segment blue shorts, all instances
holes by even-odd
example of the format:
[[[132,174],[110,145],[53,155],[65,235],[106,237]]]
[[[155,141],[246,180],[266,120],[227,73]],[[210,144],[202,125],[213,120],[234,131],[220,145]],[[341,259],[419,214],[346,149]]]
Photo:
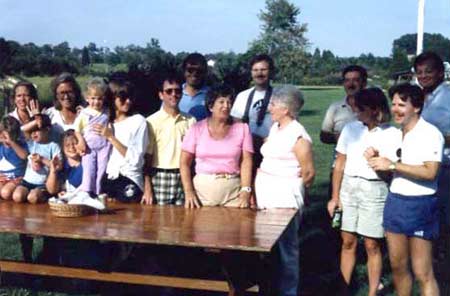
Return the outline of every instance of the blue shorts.
[[[19,185],[20,185],[27,188],[30,191],[34,189],[40,189],[44,190],[45,188],[45,184],[39,184],[41,185],[35,184],[33,184],[28,182],[23,179],[22,179]]]
[[[416,237],[428,240],[433,240],[437,238],[439,234],[439,215],[438,198],[434,195],[411,196],[407,196],[395,193],[389,192],[385,205],[383,216],[383,226],[386,231],[394,233],[403,234],[409,237]]]

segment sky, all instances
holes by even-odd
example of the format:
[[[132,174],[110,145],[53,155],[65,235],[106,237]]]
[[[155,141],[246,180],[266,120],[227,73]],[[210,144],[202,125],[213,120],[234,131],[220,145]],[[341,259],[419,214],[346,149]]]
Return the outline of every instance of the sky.
[[[262,24],[257,15],[265,8],[265,0],[65,0],[0,0],[0,37],[22,43],[32,42],[38,45],[49,44],[55,45],[67,41],[71,47],[81,48],[91,42],[111,48],[132,44],[144,46],[153,38],[158,39],[162,48],[173,53],[184,51],[189,52],[211,53],[233,51],[239,54],[247,50],[250,42],[259,36]],[[405,34],[417,32],[417,0],[291,0],[290,2],[300,8],[299,23],[307,23],[308,29],[306,36],[310,43],[309,48],[311,52],[316,48],[329,50],[341,57],[358,56],[363,53],[371,53],[377,56],[387,56],[391,54],[393,40]],[[450,39],[450,0],[425,0],[425,33],[439,33]]]

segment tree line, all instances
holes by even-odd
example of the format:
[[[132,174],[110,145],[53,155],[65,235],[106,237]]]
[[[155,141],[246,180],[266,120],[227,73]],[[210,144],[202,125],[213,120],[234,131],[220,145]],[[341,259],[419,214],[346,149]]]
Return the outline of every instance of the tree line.
[[[257,15],[262,23],[260,35],[249,44],[249,49],[244,53],[224,52],[205,54],[206,58],[215,62],[211,70],[212,79],[228,80],[244,84],[249,82],[247,64],[252,56],[257,53],[267,53],[273,57],[277,67],[276,82],[310,85],[334,85],[340,83],[340,71],[348,64],[358,64],[367,68],[371,77],[381,83],[385,82],[396,72],[411,69],[411,57],[415,52],[416,34],[406,34],[393,41],[392,54],[388,57],[379,57],[369,53],[354,57],[339,57],[330,50],[316,48],[311,52],[311,45],[305,36],[307,25],[300,22],[301,10],[287,0],[266,0],[266,7]],[[98,45],[92,42],[82,48],[70,47],[68,41],[53,45],[47,44],[40,46],[33,43],[21,44],[15,41],[0,38],[0,74],[19,74],[27,76],[52,76],[65,71],[77,74],[103,75],[121,65],[132,71],[152,71],[176,68],[188,53],[184,52],[174,54],[161,48],[158,40],[153,38],[144,46],[133,45],[119,46],[112,49]],[[425,33],[424,38],[424,50],[433,50],[442,56],[444,60],[450,60],[450,40],[442,35]],[[100,64],[107,65],[106,70],[94,66]]]

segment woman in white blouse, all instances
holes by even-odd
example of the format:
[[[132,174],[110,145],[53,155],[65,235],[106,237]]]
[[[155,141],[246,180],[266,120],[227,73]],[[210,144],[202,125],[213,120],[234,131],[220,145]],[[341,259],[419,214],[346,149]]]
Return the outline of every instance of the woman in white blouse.
[[[387,99],[382,90],[378,88],[369,88],[362,90],[356,94],[355,99],[358,120],[346,124],[338,140],[336,148],[336,161],[332,179],[332,197],[328,204],[328,210],[331,217],[335,209],[339,207],[342,211],[342,218],[341,233],[342,241],[340,269],[346,284],[350,283],[356,259],[357,241],[358,235],[363,236],[367,258],[367,264],[369,284],[369,295],[375,296],[379,285],[382,269],[381,241],[384,237],[384,231],[382,224],[384,206],[388,190],[386,182],[369,166],[364,154],[367,148],[375,146],[381,155],[390,158],[395,157],[386,143],[392,144],[398,139],[398,130],[386,123],[391,119]]]
[[[69,73],[62,73],[54,78],[54,79],[51,83],[51,90],[54,97],[54,106],[44,111],[44,113],[48,115],[51,120],[54,130],[58,135],[62,135],[63,132],[69,129],[74,129],[74,122],[78,115],[78,112],[82,105],[82,100],[80,87],[73,76]]]
[[[137,202],[141,201],[144,187],[143,169],[144,163],[144,157],[148,144],[148,129],[146,120],[142,115],[133,113],[133,88],[130,82],[121,79],[116,81],[110,81],[109,85],[111,89],[113,98],[110,123],[107,127],[99,124],[94,125],[94,131],[103,136],[112,144],[113,148],[108,163],[105,176],[102,182],[102,187],[109,197],[114,198],[123,202]]]
[[[274,88],[268,109],[274,123],[270,130],[269,136],[261,148],[263,159],[257,173],[255,183],[257,208],[294,208],[299,210],[297,214],[293,219],[275,248],[274,257],[277,262],[278,269],[275,273],[274,281],[277,295],[297,295],[299,280],[299,238],[298,234],[300,222],[301,211],[303,207],[305,190],[311,186],[315,175],[312,150],[312,140],[304,128],[297,120],[304,102],[302,94],[297,87],[289,85]]]

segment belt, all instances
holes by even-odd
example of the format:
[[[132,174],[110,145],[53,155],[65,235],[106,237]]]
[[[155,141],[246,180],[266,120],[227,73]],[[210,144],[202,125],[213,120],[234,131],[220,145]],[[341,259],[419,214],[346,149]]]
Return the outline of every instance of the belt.
[[[348,176],[351,177],[361,179],[371,182],[379,182],[384,180],[378,178],[370,179],[364,177],[358,176]]]
[[[238,174],[220,173],[216,173],[218,174],[200,174],[198,175],[212,176],[216,179],[231,179],[238,178],[241,176]]]
[[[160,172],[175,173],[179,173],[179,169],[171,169],[155,168],[151,168],[151,171],[156,172]]]

